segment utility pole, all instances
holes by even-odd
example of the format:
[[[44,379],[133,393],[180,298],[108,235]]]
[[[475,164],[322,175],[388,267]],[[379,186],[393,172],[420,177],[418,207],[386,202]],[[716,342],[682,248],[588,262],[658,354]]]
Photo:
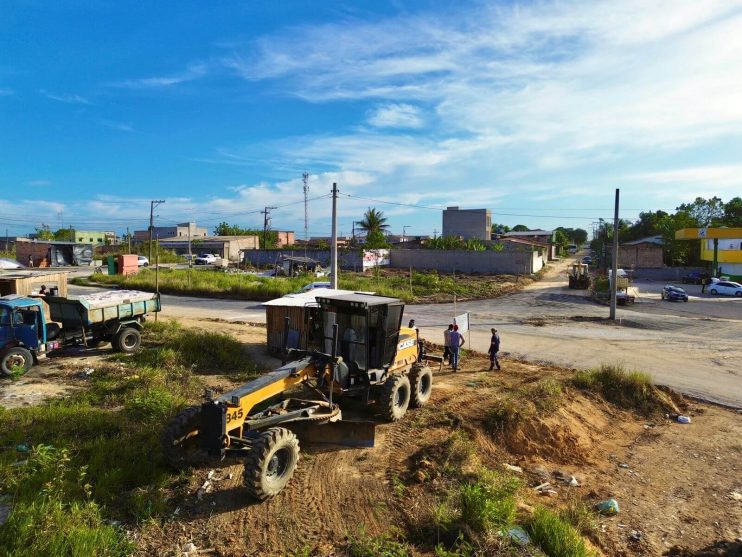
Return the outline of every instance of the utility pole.
[[[409,225],[404,225],[403,228],[402,234],[401,243],[405,243],[406,232],[406,228],[412,227]]]
[[[308,182],[309,178],[309,174],[305,171],[302,176],[303,180],[304,206],[304,229],[305,251],[305,257],[307,257],[308,229],[308,202],[309,184]]]
[[[128,254],[131,254],[131,237],[129,227],[127,227],[127,232],[128,250]]]
[[[611,281],[609,281],[611,291],[610,306],[610,319],[615,321],[616,317],[617,276],[618,262],[618,247],[619,225],[619,191],[618,187],[615,192],[614,223],[612,257],[612,272]]]
[[[276,207],[272,207],[266,206],[263,211],[259,212],[264,215],[263,238],[263,249],[267,249],[267,232],[270,227],[270,212],[272,209],[276,209]]]
[[[438,233],[437,229],[434,229],[433,231],[434,239],[438,238],[437,237],[437,231]]]
[[[149,232],[149,253],[148,258],[151,262],[152,258],[152,246],[153,240],[154,218],[154,208],[161,204],[165,203],[165,200],[152,200],[151,203],[150,217]]]
[[[337,249],[337,197],[338,191],[337,184],[333,182],[332,193],[332,228],[331,245],[330,286],[333,290],[338,288],[338,272]]]

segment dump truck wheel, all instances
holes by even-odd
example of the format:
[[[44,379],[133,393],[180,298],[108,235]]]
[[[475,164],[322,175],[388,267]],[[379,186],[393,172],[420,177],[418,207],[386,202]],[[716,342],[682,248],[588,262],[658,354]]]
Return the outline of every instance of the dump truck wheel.
[[[141,342],[141,335],[138,330],[127,326],[117,333],[114,339],[113,345],[118,350],[125,353],[132,353],[139,349]]]
[[[13,347],[4,351],[0,357],[0,371],[5,375],[24,374],[33,366],[33,357],[30,351],[22,347]]]
[[[292,476],[299,460],[299,441],[294,433],[285,428],[275,427],[267,430],[260,435],[251,448],[246,458],[244,466],[244,478],[247,489],[251,496],[260,501],[264,501],[277,495],[285,486]]]
[[[429,400],[432,394],[433,374],[431,369],[427,366],[423,367],[413,367],[412,371],[410,375],[411,393],[410,406],[417,408],[424,406]]]
[[[205,462],[208,458],[206,451],[201,448],[198,439],[198,433],[200,425],[200,417],[201,409],[198,405],[184,409],[173,419],[162,434],[161,443],[164,457],[166,462],[175,469],[180,469]]]
[[[385,382],[382,389],[379,404],[382,413],[385,419],[392,422],[400,420],[405,414],[409,405],[411,397],[411,391],[410,382],[407,376],[403,375],[391,375]]]

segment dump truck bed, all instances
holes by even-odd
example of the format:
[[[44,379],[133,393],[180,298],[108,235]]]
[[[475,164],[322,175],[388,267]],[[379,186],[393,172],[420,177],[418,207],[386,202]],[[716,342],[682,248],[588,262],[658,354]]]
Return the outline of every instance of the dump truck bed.
[[[161,311],[159,295],[154,293],[126,290],[118,290],[116,291],[105,291],[87,295],[66,298],[60,297],[46,297],[45,301],[49,307],[51,320],[60,323],[65,327],[74,327],[82,325],[88,327],[94,324],[115,320],[126,320],[138,317],[148,313]]]

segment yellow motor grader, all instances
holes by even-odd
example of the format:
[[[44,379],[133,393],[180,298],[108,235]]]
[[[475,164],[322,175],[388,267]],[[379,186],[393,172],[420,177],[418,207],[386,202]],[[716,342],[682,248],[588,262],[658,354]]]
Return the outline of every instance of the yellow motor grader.
[[[401,327],[404,305],[399,299],[358,293],[334,297],[316,296],[318,308],[307,325],[311,341],[307,350],[287,349],[289,325],[286,317],[284,343],[284,365],[232,391],[215,397],[208,389],[201,405],[185,409],[169,424],[162,436],[163,453],[168,463],[177,468],[202,463],[212,458],[243,457],[244,481],[248,492],[261,502],[278,494],[291,478],[299,458],[299,439],[350,446],[372,447],[374,442],[374,423],[369,421],[344,421],[338,401],[353,398],[375,405],[384,420],[395,421],[402,419],[409,406],[422,407],[431,397],[433,376],[415,329]],[[301,385],[317,396],[311,399],[288,397]]]

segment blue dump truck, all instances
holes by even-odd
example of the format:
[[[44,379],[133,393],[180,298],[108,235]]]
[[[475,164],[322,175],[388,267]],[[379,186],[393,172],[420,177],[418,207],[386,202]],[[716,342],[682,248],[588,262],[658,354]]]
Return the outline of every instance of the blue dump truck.
[[[159,294],[122,290],[99,292],[88,295],[69,298],[49,296],[43,297],[26,297],[15,295],[0,297],[0,374],[6,375],[24,373],[54,350],[73,345],[96,347],[104,342],[110,342],[114,349],[127,353],[136,351],[141,345],[141,328],[147,314],[160,311],[161,307]]]

